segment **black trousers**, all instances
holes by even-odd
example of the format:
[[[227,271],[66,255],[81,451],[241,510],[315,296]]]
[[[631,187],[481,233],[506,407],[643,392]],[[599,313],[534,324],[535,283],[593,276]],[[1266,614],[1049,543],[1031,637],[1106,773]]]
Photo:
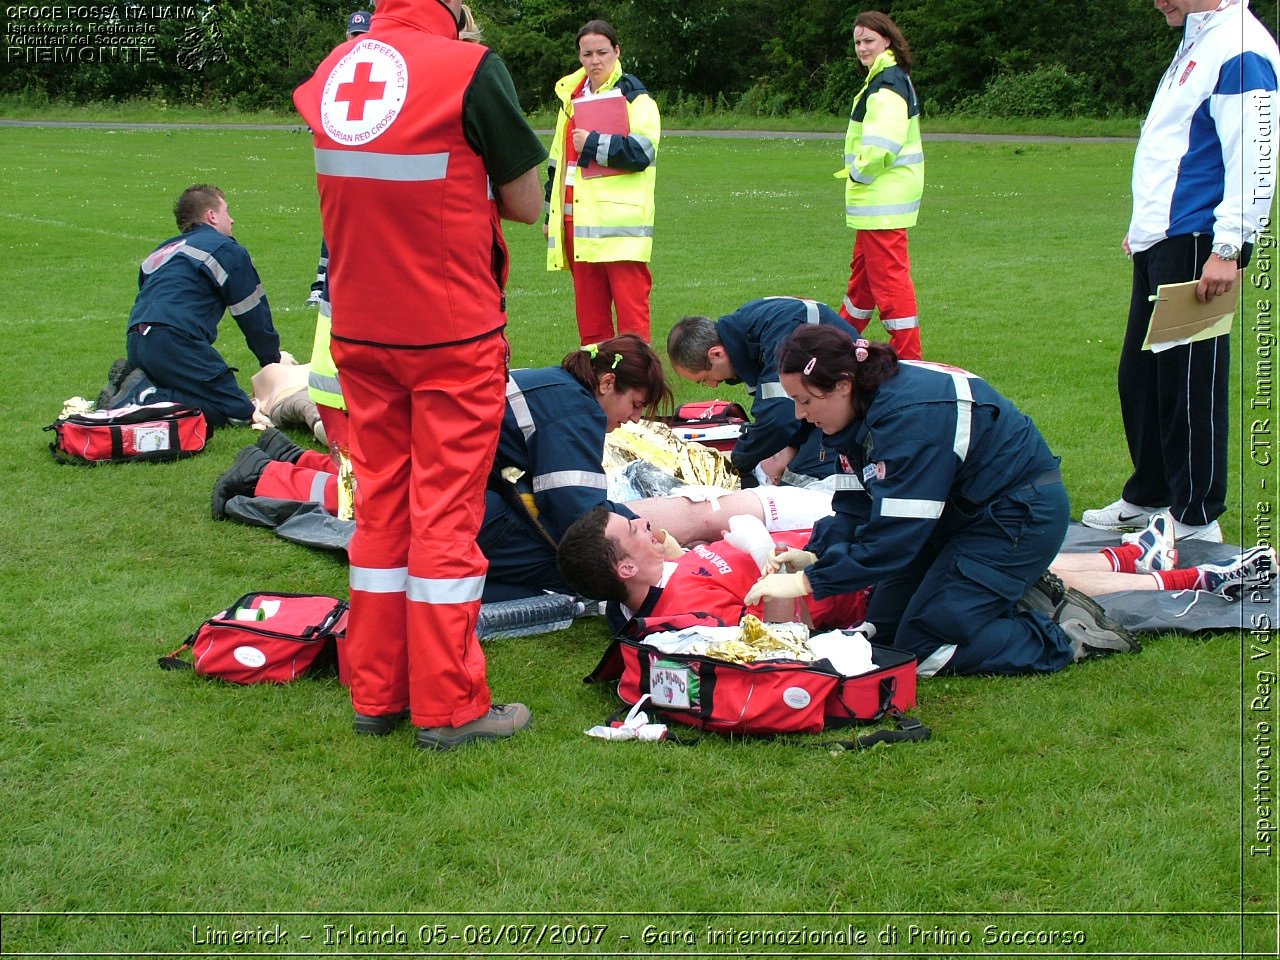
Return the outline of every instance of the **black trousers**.
[[[1141,350],[1154,305],[1150,300],[1160,284],[1197,280],[1212,248],[1212,237],[1206,234],[1171,237],[1133,256],[1133,282],[1129,318],[1118,369],[1118,388],[1123,422],[1134,471],[1123,488],[1123,499],[1138,506],[1169,507],[1176,520],[1191,525],[1204,525],[1218,518],[1225,510],[1228,470],[1230,338],[1225,335],[1156,353]],[[1240,261],[1243,267],[1250,249],[1247,244]]]

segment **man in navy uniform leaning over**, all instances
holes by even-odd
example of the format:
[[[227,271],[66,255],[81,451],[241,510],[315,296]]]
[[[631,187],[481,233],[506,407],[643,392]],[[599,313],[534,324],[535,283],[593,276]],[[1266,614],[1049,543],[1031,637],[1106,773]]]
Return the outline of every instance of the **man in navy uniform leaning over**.
[[[233,223],[224,193],[214,185],[192,185],[179,196],[173,211],[181,234],[162,243],[143,260],[139,274],[139,292],[127,323],[127,361],[117,361],[109,375],[108,387],[99,398],[98,408],[117,407],[128,403],[172,401],[201,409],[212,427],[251,420],[254,404],[237,383],[232,369],[213,346],[224,311],[230,310],[261,366],[281,361],[280,341],[258,273],[246,249],[232,238]]]

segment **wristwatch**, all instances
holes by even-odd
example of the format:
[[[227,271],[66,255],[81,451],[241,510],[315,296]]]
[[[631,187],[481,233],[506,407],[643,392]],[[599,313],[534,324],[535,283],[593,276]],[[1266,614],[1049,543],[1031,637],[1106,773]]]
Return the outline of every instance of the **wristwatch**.
[[[1229,243],[1219,243],[1213,245],[1212,252],[1224,261],[1237,261],[1241,253],[1240,248]]]

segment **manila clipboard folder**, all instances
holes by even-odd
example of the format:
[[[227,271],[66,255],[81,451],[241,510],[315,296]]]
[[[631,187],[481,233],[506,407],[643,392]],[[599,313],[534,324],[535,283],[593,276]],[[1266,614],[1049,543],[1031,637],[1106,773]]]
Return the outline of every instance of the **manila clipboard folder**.
[[[603,134],[626,136],[630,133],[627,101],[620,91],[612,91],[598,96],[588,96],[572,100],[574,128]],[[632,171],[604,166],[593,159],[584,166],[579,159],[578,175],[587,178],[591,178],[626,174]]]
[[[1227,292],[1201,304],[1196,298],[1197,280],[1174,284],[1163,284],[1158,287],[1151,318],[1143,348],[1157,353],[1174,347],[1212,338],[1230,333],[1239,289],[1239,274]]]

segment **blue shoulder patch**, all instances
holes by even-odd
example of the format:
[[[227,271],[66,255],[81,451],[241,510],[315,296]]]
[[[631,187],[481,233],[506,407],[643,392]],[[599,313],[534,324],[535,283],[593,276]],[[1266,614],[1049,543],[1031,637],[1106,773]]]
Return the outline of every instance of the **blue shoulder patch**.
[[[1275,92],[1277,88],[1277,77],[1272,64],[1264,57],[1254,51],[1246,51],[1241,54],[1231,58],[1223,64],[1213,93],[1219,95],[1240,95],[1244,93],[1259,90]]]

